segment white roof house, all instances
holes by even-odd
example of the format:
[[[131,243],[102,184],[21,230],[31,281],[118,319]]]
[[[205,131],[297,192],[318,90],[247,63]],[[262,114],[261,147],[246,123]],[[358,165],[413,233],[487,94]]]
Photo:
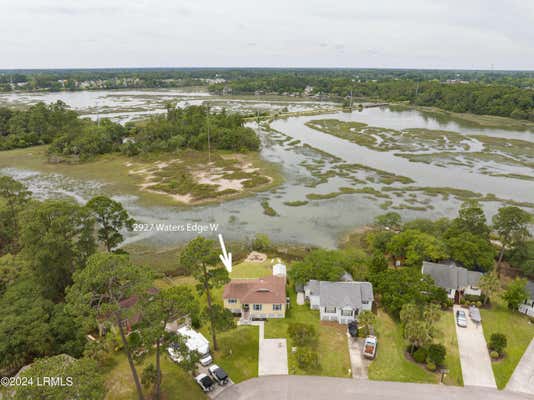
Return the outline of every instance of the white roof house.
[[[278,263],[273,266],[273,270],[272,272],[273,276],[285,277],[287,272],[286,266],[284,264]]]
[[[208,354],[210,350],[209,345],[209,341],[200,333],[186,326],[185,326],[177,330],[177,334],[181,335],[185,338],[188,349],[192,351],[196,350],[200,355]]]

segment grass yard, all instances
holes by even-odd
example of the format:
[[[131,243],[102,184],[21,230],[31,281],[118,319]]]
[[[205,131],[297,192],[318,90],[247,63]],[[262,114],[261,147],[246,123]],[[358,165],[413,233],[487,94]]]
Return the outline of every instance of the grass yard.
[[[500,361],[492,363],[493,370],[497,385],[499,389],[503,389],[506,385],[526,349],[531,341],[534,337],[534,325],[530,324],[525,316],[517,312],[510,311],[500,297],[496,297],[492,304],[492,308],[488,310],[484,309],[481,310],[484,334],[487,342],[489,342],[492,333],[504,333],[507,337],[507,346],[505,350],[506,355],[504,359]]]
[[[376,358],[369,367],[369,379],[376,380],[408,382],[431,383],[436,383],[436,376],[420,366],[407,360],[404,355],[407,344],[404,338],[401,326],[394,321],[389,315],[380,309],[378,312],[376,327],[378,342],[377,354]]]
[[[231,378],[236,383],[258,376],[259,331],[257,326],[239,326],[229,331],[219,334],[217,338],[220,349],[214,353],[214,362],[225,370]]]
[[[265,262],[261,263],[247,262],[243,262],[234,266],[230,275],[232,279],[243,278],[258,278],[272,275],[272,267],[275,263],[271,264],[269,257]]]
[[[205,396],[192,377],[175,364],[163,353],[161,358],[162,376],[162,394],[163,399],[178,399],[205,400]],[[137,396],[130,369],[125,354],[121,352],[114,356],[111,368],[105,375],[107,392],[105,400],[136,400]],[[152,352],[140,364],[136,365],[140,377],[143,369],[151,363],[155,363],[155,358]],[[148,391],[145,391],[145,396],[148,396]]]
[[[290,288],[289,293],[291,300],[290,308],[286,314],[286,318],[268,320],[265,324],[265,338],[287,338],[288,342],[288,366],[290,374],[301,375],[316,375],[340,377],[349,377],[348,371],[350,367],[350,363],[346,333],[346,326],[335,323],[327,322],[321,322],[319,319],[319,311],[315,310],[310,310],[308,305],[304,305],[300,306],[296,304],[296,294]],[[309,324],[314,326],[319,336],[316,350],[318,354],[320,366],[320,370],[306,370],[299,368],[294,355],[291,350],[293,346],[292,342],[287,333],[288,325],[293,322],[299,322]]]
[[[439,383],[440,375],[427,370],[421,365],[416,364],[406,359],[405,352],[408,343],[403,336],[402,327],[397,323],[383,310],[378,310],[377,322],[378,349],[376,358],[369,367],[369,379],[375,380],[428,383]],[[453,313],[448,311],[443,313],[437,327],[441,334],[437,341],[445,346],[447,350],[447,355],[445,360],[446,368],[450,370],[444,381],[445,384],[462,386],[463,382]]]
[[[449,311],[444,311],[440,320],[437,326],[441,334],[441,335],[437,341],[445,346],[447,351],[445,362],[445,367],[449,369],[449,373],[445,378],[444,383],[450,385],[463,386],[463,379],[456,333],[455,321],[453,312]]]

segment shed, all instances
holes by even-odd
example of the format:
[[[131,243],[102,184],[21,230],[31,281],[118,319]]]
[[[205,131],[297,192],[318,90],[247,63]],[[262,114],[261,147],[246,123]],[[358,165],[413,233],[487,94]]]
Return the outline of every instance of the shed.
[[[272,272],[273,276],[284,277],[286,276],[286,267],[284,264],[278,263],[274,265],[273,268]]]

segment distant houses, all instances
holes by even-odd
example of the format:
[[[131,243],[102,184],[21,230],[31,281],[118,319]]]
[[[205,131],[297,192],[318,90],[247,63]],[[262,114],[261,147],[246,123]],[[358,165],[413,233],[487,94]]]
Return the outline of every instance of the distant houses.
[[[336,321],[341,324],[347,324],[357,319],[358,314],[362,311],[367,310],[371,311],[374,299],[372,283],[366,282],[334,282],[311,280],[304,287],[304,293],[305,299],[309,301],[310,309],[319,309],[320,313],[320,319],[326,321]]]
[[[534,281],[529,281],[527,284],[526,288],[529,295],[528,299],[526,299],[521,305],[520,303],[519,310],[520,312],[527,315],[531,317],[534,317]]]
[[[456,303],[459,303],[461,298],[465,295],[480,296],[482,293],[479,284],[482,273],[475,271],[470,271],[465,268],[458,266],[454,263],[443,264],[424,261],[421,272],[424,274],[432,277],[436,285],[446,290],[448,298],[452,300]]]
[[[278,276],[271,276],[254,279],[234,279],[224,287],[223,297],[224,303],[224,307],[229,310],[234,314],[241,316],[242,321],[249,321],[254,319],[281,318],[285,317],[287,297],[286,296],[286,279],[285,274]],[[275,272],[283,272],[279,270]]]

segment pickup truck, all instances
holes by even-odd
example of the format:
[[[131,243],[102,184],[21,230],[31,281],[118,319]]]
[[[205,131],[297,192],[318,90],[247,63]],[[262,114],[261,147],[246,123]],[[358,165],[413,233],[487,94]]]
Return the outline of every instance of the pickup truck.
[[[363,356],[369,359],[374,359],[376,355],[377,343],[377,338],[374,336],[369,335],[365,340],[363,346]]]

